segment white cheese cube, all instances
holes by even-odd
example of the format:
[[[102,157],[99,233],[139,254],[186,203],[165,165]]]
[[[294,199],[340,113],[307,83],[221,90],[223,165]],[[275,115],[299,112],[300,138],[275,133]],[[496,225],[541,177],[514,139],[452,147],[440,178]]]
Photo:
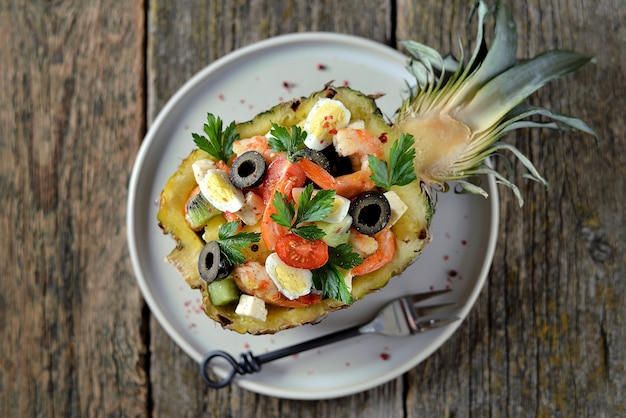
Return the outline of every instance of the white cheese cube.
[[[396,192],[390,190],[384,193],[384,195],[387,199],[390,205],[391,213],[389,221],[387,226],[393,226],[398,220],[406,211],[408,207],[401,199]]]
[[[263,215],[265,209],[265,205],[262,197],[261,197],[255,193],[248,191],[245,195],[243,204],[240,210],[235,214],[247,225],[254,225],[258,223],[261,219]]]
[[[234,312],[239,315],[251,317],[260,321],[265,321],[267,317],[267,310],[264,301],[251,295],[241,294],[239,302]]]

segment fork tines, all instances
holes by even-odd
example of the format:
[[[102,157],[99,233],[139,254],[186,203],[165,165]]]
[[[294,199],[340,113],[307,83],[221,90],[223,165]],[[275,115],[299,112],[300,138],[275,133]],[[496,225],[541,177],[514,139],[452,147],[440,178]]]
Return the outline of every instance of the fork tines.
[[[450,292],[451,288],[417,294],[407,295],[404,299],[408,306],[405,305],[406,314],[414,332],[420,332],[444,326],[449,324],[459,319],[458,317],[445,318],[427,319],[423,318],[429,316],[434,313],[456,305],[454,302],[434,304],[421,306],[417,305],[420,302]]]

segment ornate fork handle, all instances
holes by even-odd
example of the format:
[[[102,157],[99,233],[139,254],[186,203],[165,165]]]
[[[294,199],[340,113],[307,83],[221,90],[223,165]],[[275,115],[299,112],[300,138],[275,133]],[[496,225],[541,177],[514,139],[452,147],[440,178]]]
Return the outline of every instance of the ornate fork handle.
[[[253,355],[251,351],[241,353],[239,357],[239,361],[225,351],[219,350],[212,351],[206,354],[200,365],[200,372],[203,379],[210,387],[217,388],[221,388],[229,384],[234,378],[236,374],[242,375],[255,373],[260,371],[263,364],[285,357],[325,345],[360,335],[367,332],[360,329],[364,326],[361,324],[307,341],[257,356]],[[213,377],[211,361],[217,358],[225,359],[228,364],[228,373],[222,378]]]
[[[200,364],[200,370],[203,380],[210,386],[214,388],[221,388],[231,383],[236,374],[244,375],[259,372],[263,364],[274,360],[363,334],[382,334],[390,336],[407,336],[444,326],[459,319],[457,318],[435,319],[420,321],[419,317],[433,311],[453,305],[455,303],[446,303],[426,306],[416,307],[415,304],[425,299],[449,292],[450,288],[426,293],[403,296],[392,301],[383,307],[373,319],[366,323],[357,325],[290,346],[257,356],[249,351],[240,354],[239,361],[226,352],[219,350],[208,352]],[[210,361],[220,358],[226,360],[228,369],[225,378],[216,378]]]
[[[210,387],[219,388],[226,386],[233,380],[236,374],[242,375],[255,373],[261,370],[261,364],[256,356],[253,355],[251,351],[240,353],[239,362],[227,352],[220,350],[216,350],[208,353],[204,358],[200,365],[200,372],[203,379]],[[217,357],[225,359],[229,363],[230,367],[227,375],[223,378],[215,378],[212,376],[210,362]]]

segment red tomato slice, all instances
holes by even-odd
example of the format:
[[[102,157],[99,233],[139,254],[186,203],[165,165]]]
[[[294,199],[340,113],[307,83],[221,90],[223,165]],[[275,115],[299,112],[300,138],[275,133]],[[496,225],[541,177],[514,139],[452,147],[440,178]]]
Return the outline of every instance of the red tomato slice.
[[[287,233],[279,238],[276,243],[275,250],[280,259],[286,264],[293,267],[311,270],[321,267],[327,263],[329,257],[328,252],[328,246],[322,240],[316,240],[310,241],[292,233]]]

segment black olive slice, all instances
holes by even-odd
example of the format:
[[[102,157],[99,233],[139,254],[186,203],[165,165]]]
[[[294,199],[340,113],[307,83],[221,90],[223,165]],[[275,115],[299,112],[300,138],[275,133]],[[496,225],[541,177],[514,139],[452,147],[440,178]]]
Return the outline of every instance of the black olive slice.
[[[214,241],[209,241],[203,248],[200,254],[198,262],[198,267],[199,273],[202,279],[209,283],[216,280],[220,280],[228,276],[232,270],[232,266],[221,251],[218,243]]]
[[[360,233],[368,235],[372,235],[382,230],[389,222],[391,214],[391,210],[389,202],[386,197],[382,193],[375,191],[369,191],[361,194],[354,198],[350,206],[350,214],[353,219],[352,226]]]
[[[236,187],[240,189],[255,187],[262,183],[266,169],[266,161],[260,153],[252,150],[242,154],[233,162],[229,176],[231,183]]]
[[[306,148],[302,150],[301,149],[300,154],[302,157],[312,161],[325,170],[330,173],[331,167],[328,159],[323,153],[309,148]]]
[[[324,156],[325,156],[329,163],[329,167],[328,172],[335,177],[343,175],[353,173],[352,164],[349,157],[345,157],[339,156],[334,147],[335,146],[330,146],[321,151]]]

